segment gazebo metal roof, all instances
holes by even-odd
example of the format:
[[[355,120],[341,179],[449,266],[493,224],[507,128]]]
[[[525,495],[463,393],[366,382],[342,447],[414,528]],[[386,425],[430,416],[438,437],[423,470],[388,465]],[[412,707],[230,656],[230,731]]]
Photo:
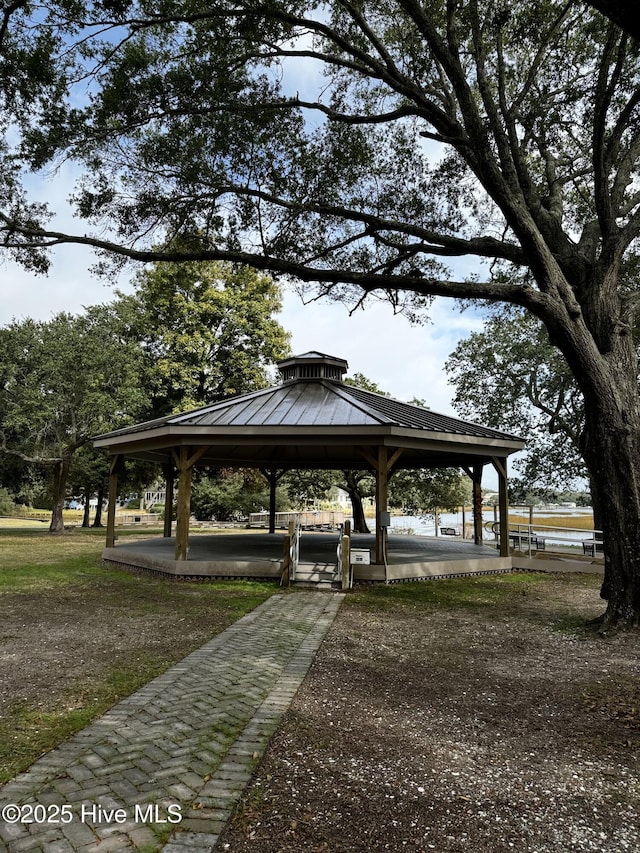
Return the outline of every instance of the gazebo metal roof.
[[[280,362],[279,366],[285,378],[281,385],[229,398],[188,412],[171,415],[101,435],[94,440],[95,446],[123,455],[161,463],[166,462],[175,448],[186,445],[204,448],[199,465],[276,466],[280,468],[365,468],[362,449],[381,446],[402,450],[397,467],[413,468],[461,466],[485,463],[495,457],[504,457],[522,448],[525,443],[518,437],[343,383],[342,376],[348,366],[344,360],[314,351]]]
[[[186,560],[189,530],[191,475],[194,466],[259,468],[267,477],[270,487],[270,531],[274,531],[276,482],[284,470],[297,469],[356,470],[369,467],[376,475],[376,562],[386,560],[385,520],[387,513],[388,479],[397,468],[462,467],[473,478],[474,506],[481,504],[480,484],[484,465],[491,462],[499,474],[500,516],[506,519],[506,457],[525,446],[521,438],[342,383],[348,365],[345,360],[313,351],[280,362],[283,381],[281,385],[229,398],[188,412],[172,415],[108,433],[93,440],[96,447],[108,450],[112,456],[107,537],[108,548],[114,542],[117,471],[123,457],[133,457],[163,464],[167,478],[167,500],[172,502],[173,474],[177,468],[178,486],[176,537],[176,560]],[[481,541],[481,512],[474,512],[475,539]],[[508,552],[507,526],[501,529],[501,555]],[[165,515],[165,536],[170,536],[171,514]]]

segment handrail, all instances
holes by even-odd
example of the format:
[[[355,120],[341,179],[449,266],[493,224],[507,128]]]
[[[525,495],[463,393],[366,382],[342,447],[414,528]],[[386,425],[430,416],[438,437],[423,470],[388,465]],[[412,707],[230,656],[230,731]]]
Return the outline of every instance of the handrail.
[[[533,550],[539,550],[546,549],[546,541],[553,540],[560,544],[578,543],[582,545],[584,554],[587,554],[586,542],[590,544],[591,555],[595,557],[598,553],[603,551],[603,538],[602,531],[598,529],[572,528],[561,527],[539,523],[529,524],[521,522],[517,522],[508,524],[509,538],[519,545],[526,544],[529,558],[532,555],[532,544],[536,543]],[[565,535],[578,532],[579,536]],[[494,529],[494,533],[498,534],[498,530]]]
[[[351,552],[350,525],[341,526],[336,552],[336,573],[339,579],[343,590],[352,588],[353,583],[353,578],[351,560]]]
[[[537,522],[533,524],[526,524],[523,522],[510,522],[509,527],[513,527],[518,526],[557,531],[562,532],[593,533],[597,533],[602,535],[602,531],[594,528],[572,528],[550,524],[546,524],[541,522]]]
[[[290,583],[294,581],[299,560],[301,527],[292,521],[289,524],[289,529],[284,538],[284,548],[281,579],[280,583],[283,587],[288,588]]]
[[[289,551],[290,559],[289,565],[290,567],[290,578],[292,582],[295,581],[296,572],[299,562],[300,544],[301,526],[298,524],[294,524],[290,539]]]

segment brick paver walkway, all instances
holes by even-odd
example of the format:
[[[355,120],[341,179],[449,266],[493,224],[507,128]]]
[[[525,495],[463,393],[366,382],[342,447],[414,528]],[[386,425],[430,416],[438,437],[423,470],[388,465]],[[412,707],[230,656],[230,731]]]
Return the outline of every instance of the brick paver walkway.
[[[342,594],[299,591],[275,595],[214,639],[125,700],[0,789],[0,853],[102,853],[138,849],[168,853],[201,853],[212,850],[280,719],[304,677],[342,601]]]

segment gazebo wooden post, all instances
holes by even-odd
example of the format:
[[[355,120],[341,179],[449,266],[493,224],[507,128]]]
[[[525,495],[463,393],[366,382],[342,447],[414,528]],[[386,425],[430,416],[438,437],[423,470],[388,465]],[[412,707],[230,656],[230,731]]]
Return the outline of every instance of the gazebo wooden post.
[[[276,518],[276,494],[277,480],[276,471],[272,469],[269,473],[269,534],[275,534]]]
[[[381,519],[382,513],[388,513],[388,454],[386,446],[379,446],[378,451],[376,477],[376,565],[387,564],[387,555],[385,529],[381,526]]]
[[[274,534],[276,525],[276,488],[279,481],[285,473],[285,470],[278,471],[276,468],[260,468],[261,472],[268,482],[269,486],[269,526],[268,530],[269,534]]]
[[[276,488],[279,481],[281,479],[285,472],[284,470],[278,472],[275,468],[268,470],[267,477],[269,484],[269,534],[275,534],[276,522]]]
[[[381,513],[388,514],[388,483],[393,467],[403,452],[402,448],[396,449],[391,457],[388,456],[388,448],[384,445],[380,445],[375,456],[369,449],[363,447],[359,448],[361,454],[367,461],[375,472],[376,476],[376,565],[386,564],[388,555],[386,529],[381,523]]]
[[[499,493],[499,532],[500,530],[499,544],[500,556],[505,557],[509,556],[509,530],[508,499],[507,488],[508,484],[507,469],[507,457],[492,457],[492,463],[498,475]]]
[[[176,527],[175,560],[187,560],[189,531],[190,505],[192,478],[192,468],[188,464],[189,447],[181,447],[178,454],[177,464],[178,474],[177,514]]]
[[[118,489],[118,475],[123,463],[123,455],[117,454],[111,458],[109,475],[108,496],[107,531],[106,532],[106,548],[114,547],[115,543],[115,522],[116,508]]]
[[[472,501],[473,533],[474,544],[482,546],[483,538],[482,495],[482,491],[481,487],[483,468],[483,464],[475,464],[472,469],[463,465],[463,469],[472,482]],[[464,536],[464,506],[463,508],[463,538]]]
[[[172,534],[172,513],[174,494],[174,466],[170,463],[166,463],[162,468],[165,481],[165,498],[164,525],[163,534],[164,538],[170,538]]]
[[[483,539],[482,495],[482,483],[483,465],[478,464],[473,466],[472,475],[473,501],[473,513],[474,545],[482,545]]]
[[[186,446],[181,446],[178,453],[172,452],[178,471],[178,485],[175,560],[188,560],[189,527],[192,474],[193,467],[208,448],[202,446],[190,456],[190,448]]]

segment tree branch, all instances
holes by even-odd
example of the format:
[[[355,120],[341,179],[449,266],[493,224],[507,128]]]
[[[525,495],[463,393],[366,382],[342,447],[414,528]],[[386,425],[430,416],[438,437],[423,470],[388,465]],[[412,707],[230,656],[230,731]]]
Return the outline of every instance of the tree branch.
[[[262,254],[238,250],[198,247],[191,249],[140,249],[91,236],[72,235],[38,228],[14,226],[13,230],[21,233],[25,239],[15,245],[24,248],[41,248],[64,244],[83,245],[118,256],[140,262],[223,261],[237,263],[304,281],[325,284],[330,290],[340,285],[353,285],[368,293],[378,290],[404,290],[421,295],[436,295],[467,299],[479,299],[493,301],[507,301],[539,311],[549,302],[545,296],[528,285],[509,284],[497,282],[458,281],[403,274],[374,274],[364,271],[324,268]],[[7,217],[0,214],[0,220],[7,222]],[[462,249],[463,241],[458,241],[458,248]],[[479,238],[478,243],[492,238]],[[12,243],[4,243],[10,248]]]
[[[29,0],[15,0],[15,2],[9,4],[3,8],[1,12],[0,29],[0,50],[8,29],[11,16],[13,14],[20,9],[28,7],[29,3]]]
[[[53,465],[62,462],[64,457],[60,456],[49,457],[47,456],[32,456],[20,451],[7,446],[6,437],[3,433],[0,432],[0,451],[16,457],[26,462],[34,464]]]

